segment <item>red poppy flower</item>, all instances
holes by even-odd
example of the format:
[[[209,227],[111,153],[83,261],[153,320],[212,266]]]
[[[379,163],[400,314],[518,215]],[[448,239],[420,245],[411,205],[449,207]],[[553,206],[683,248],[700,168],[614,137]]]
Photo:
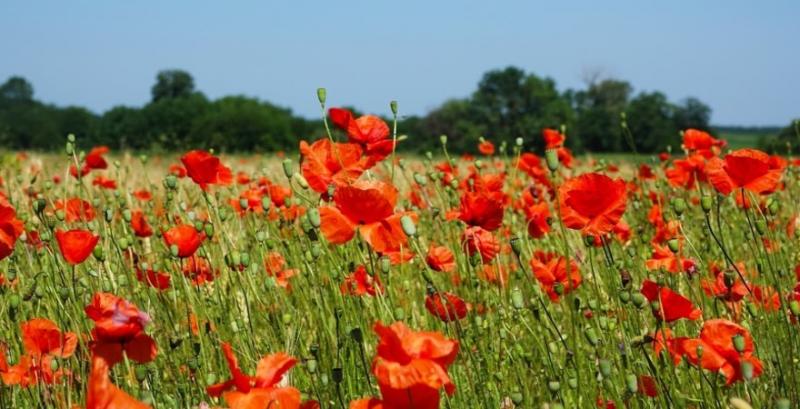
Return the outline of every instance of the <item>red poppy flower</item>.
[[[752,287],[752,295],[756,305],[767,311],[776,311],[780,310],[781,302],[779,293],[774,288],[767,286],[760,286],[756,285]]]
[[[0,198],[0,225],[0,261],[7,257],[12,253],[17,240],[22,234],[24,230],[24,225],[16,216],[16,211],[10,204],[1,197]]]
[[[487,140],[482,140],[478,145],[478,149],[481,154],[485,156],[490,156],[494,154],[495,152],[495,147],[493,143]]]
[[[193,255],[205,239],[205,233],[198,232],[192,225],[183,224],[171,228],[162,234],[168,247],[176,246],[178,250],[176,255],[181,258],[189,257]]]
[[[298,273],[296,269],[287,269],[285,259],[280,253],[273,251],[268,254],[264,259],[265,267],[268,275],[274,278],[276,283],[281,287],[287,289],[291,288],[289,279]]]
[[[574,259],[570,261],[568,266],[566,258],[556,253],[539,251],[536,251],[530,261],[533,274],[552,301],[558,301],[561,296],[567,294],[575,289],[580,285],[582,280],[578,266]]]
[[[425,305],[426,309],[435,317],[444,322],[448,322],[460,320],[467,316],[468,308],[468,304],[461,298],[454,294],[446,292],[441,293],[437,292],[433,292],[426,296]]]
[[[145,363],[153,360],[157,353],[157,348],[154,340],[144,332],[144,326],[150,322],[150,317],[128,301],[109,293],[95,293],[90,304],[85,307],[85,312],[90,319],[94,321],[95,325],[92,331],[93,338],[97,344],[105,344],[116,345],[118,348],[105,350],[115,354],[104,357],[113,365],[121,360],[123,351],[131,359],[137,362]]]
[[[464,243],[468,254],[471,256],[476,253],[480,254],[483,263],[488,264],[500,252],[500,245],[498,241],[491,232],[477,226],[467,227],[462,235],[461,242]]]
[[[95,235],[90,231],[74,229],[68,231],[56,230],[55,235],[62,255],[69,264],[76,265],[81,263],[87,259],[94,249],[99,240],[99,236]]]
[[[344,282],[340,285],[340,290],[342,294],[358,296],[368,295],[373,296],[384,293],[384,289],[381,283],[379,276],[369,274],[364,265],[359,265],[354,272],[345,277]]]
[[[179,178],[183,178],[187,176],[187,171],[185,167],[178,164],[173,164],[169,166],[169,173]]]
[[[56,210],[60,210],[64,212],[64,220],[68,223],[80,221],[84,221],[86,222],[94,220],[95,216],[95,211],[91,204],[88,202],[78,198],[72,198],[65,200],[58,199],[54,205]]]
[[[710,158],[719,154],[720,149],[726,145],[725,141],[713,138],[709,133],[695,129],[688,129],[683,132],[683,147],[690,152],[695,152],[707,158]]]
[[[406,236],[400,224],[402,213],[394,213],[394,209],[397,199],[397,191],[395,187],[384,182],[359,180],[352,185],[339,187],[334,194],[334,200],[335,206],[320,206],[321,230],[326,239],[333,244],[341,244],[351,241],[357,229],[364,240],[375,250],[381,253],[399,250],[406,242]],[[413,219],[417,216],[412,213],[408,213]]]
[[[527,221],[527,229],[530,236],[534,238],[540,238],[547,234],[550,230],[550,225],[549,221],[550,217],[550,210],[548,204],[543,201],[524,208]]]
[[[456,268],[455,258],[452,252],[446,246],[439,246],[431,245],[427,254],[426,261],[429,267],[435,271],[444,272],[453,272]]]
[[[438,332],[417,332],[410,329],[402,322],[397,322],[387,327],[378,321],[373,328],[380,338],[372,368],[379,385],[384,403],[390,403],[392,408],[421,408],[426,409],[439,408],[439,391],[443,388],[448,395],[454,393],[455,387],[447,373],[448,366],[455,360],[459,346],[458,342],[446,338]]]
[[[212,281],[216,278],[217,271],[213,269],[208,259],[195,255],[185,259],[182,269],[183,274],[187,277],[196,285],[200,285]]]
[[[648,270],[657,270],[662,269],[671,273],[690,272],[694,271],[696,264],[692,259],[685,257],[680,257],[678,253],[673,253],[668,247],[657,244],[654,243],[652,257],[644,262]]]
[[[637,378],[638,391],[643,395],[652,398],[658,397],[658,389],[657,384],[655,380],[652,376],[646,375],[639,375]]]
[[[86,398],[86,409],[151,409],[151,407],[137,400],[113,384],[110,378],[110,373],[112,366],[116,364],[121,358],[120,345],[99,343],[92,345],[91,367],[88,382]]]
[[[714,319],[704,322],[698,339],[689,339],[683,342],[684,353],[690,363],[700,366],[709,371],[720,372],[725,376],[728,386],[743,378],[742,364],[746,363],[752,366],[753,377],[759,376],[763,369],[761,361],[754,354],[754,344],[750,333],[744,328],[730,321],[722,319]],[[743,349],[739,352],[734,346],[733,338],[738,336],[743,338]],[[702,347],[702,357],[698,353],[698,347]]]
[[[781,164],[771,159],[766,153],[753,149],[742,149],[731,152],[723,159],[714,157],[710,160],[705,168],[709,180],[718,192],[726,195],[736,189],[743,189],[758,194],[771,192],[776,189],[781,178],[784,168]]]
[[[150,237],[153,233],[153,231],[146,219],[143,211],[139,209],[131,211],[131,219],[130,224],[132,229],[137,237]]]
[[[310,145],[305,141],[300,141],[300,151],[303,157],[300,170],[311,188],[318,193],[326,195],[330,185],[339,186],[344,186],[356,181],[368,166],[368,158],[362,156],[363,150],[360,145],[353,143],[332,143],[327,139],[320,139]]]
[[[503,194],[500,192],[493,192],[493,193],[481,191],[482,192],[465,192],[461,198],[461,204],[459,212],[459,219],[470,226],[479,226],[486,230],[493,231],[498,229],[502,224],[504,212],[503,203]]]
[[[613,179],[600,173],[588,173],[568,180],[560,186],[558,192],[560,203],[561,217],[565,226],[571,229],[579,230],[584,234],[598,235],[602,236],[612,231],[620,220],[626,208],[627,190],[625,182],[621,179]]]
[[[218,158],[205,151],[199,150],[194,150],[185,154],[181,160],[185,167],[189,177],[204,190],[210,185],[216,184],[223,185],[228,185],[232,183],[233,177],[230,169],[222,164]]]
[[[388,125],[379,117],[372,115],[365,115],[358,118],[354,118],[351,112],[347,110],[339,108],[330,108],[329,113],[330,117],[334,125],[347,133],[350,142],[361,145],[370,160],[369,167],[385,158],[392,152],[394,144],[392,140],[388,139],[390,132]]]
[[[545,149],[556,149],[562,147],[566,137],[557,130],[549,128],[545,128],[542,132],[543,138],[545,142]]]
[[[651,167],[645,164],[641,164],[638,171],[638,177],[643,180],[653,180],[657,177],[656,176]]]
[[[683,354],[683,342],[689,339],[688,337],[673,337],[672,332],[669,328],[663,327],[659,329],[651,336],[654,343],[654,354],[659,355],[662,351],[666,350],[671,358],[674,365],[677,365],[681,362]]]
[[[747,287],[736,274],[731,278],[727,278],[725,273],[714,264],[710,270],[714,276],[714,280],[705,279],[701,281],[701,286],[704,292],[708,296],[712,296],[727,302],[737,302],[743,299],[748,292]],[[746,275],[746,271],[743,263],[738,263],[737,266],[740,272]]]
[[[101,188],[106,189],[112,190],[117,188],[117,184],[115,180],[102,176],[98,176],[93,179],[92,184],[93,186],[97,186]]]
[[[683,318],[691,320],[696,320],[702,316],[702,311],[698,308],[688,299],[673,291],[667,287],[661,287],[653,281],[645,280],[640,291],[651,303],[655,303],[653,309],[653,313],[656,318],[668,322],[672,322]]]
[[[150,201],[152,198],[152,193],[149,191],[145,189],[141,189],[133,192],[133,196],[137,198],[138,200],[143,201]]]
[[[207,387],[207,393],[213,397],[222,396],[230,408],[248,409],[267,408],[279,408],[296,409],[300,408],[301,398],[300,391],[292,387],[279,385],[285,374],[297,363],[296,359],[282,352],[264,356],[258,363],[255,376],[246,375],[239,366],[238,361],[230,345],[223,342],[222,348],[232,376],[230,380]]]
[[[107,146],[98,146],[91,149],[84,159],[85,165],[87,167],[90,169],[106,169],[108,165],[104,157],[110,150]]]
[[[52,321],[41,318],[35,318],[21,324],[22,338],[25,354],[21,356],[17,364],[12,366],[7,364],[5,347],[0,344],[0,377],[5,385],[18,385],[22,387],[27,387],[38,384],[54,384],[70,372],[62,368],[54,371],[51,365],[53,358],[67,358],[73,355],[77,344],[77,335],[71,332],[62,332]]]
[[[684,159],[678,159],[673,162],[673,167],[666,169],[665,174],[669,182],[672,186],[681,187],[688,189],[692,189],[697,181],[706,181],[706,161],[704,157],[697,154],[693,154]]]
[[[146,270],[143,270],[137,267],[136,270],[136,276],[139,281],[145,283],[149,286],[155,288],[159,290],[165,290],[169,288],[171,284],[171,277],[169,274],[157,271],[150,268]]]

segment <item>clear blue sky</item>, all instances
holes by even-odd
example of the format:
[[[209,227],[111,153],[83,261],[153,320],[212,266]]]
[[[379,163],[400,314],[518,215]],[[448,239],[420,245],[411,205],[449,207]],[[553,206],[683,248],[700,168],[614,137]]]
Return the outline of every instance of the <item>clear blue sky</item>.
[[[49,102],[82,105],[99,112],[118,104],[140,105],[146,102],[157,70],[164,68],[184,68],[193,74],[198,88],[213,98],[229,94],[244,94],[272,101],[307,116],[319,115],[315,92],[317,86],[327,86],[330,103],[352,105],[369,112],[387,113],[389,100],[397,99],[404,114],[423,114],[448,98],[469,95],[484,71],[512,64],[556,80],[560,89],[583,87],[584,72],[600,71],[630,81],[637,90],[663,90],[673,102],[694,95],[714,108],[712,121],[717,124],[784,125],[800,114],[800,1],[597,1],[343,1],[176,1],[3,0],[0,4],[0,81],[15,73],[32,80],[38,98]]]

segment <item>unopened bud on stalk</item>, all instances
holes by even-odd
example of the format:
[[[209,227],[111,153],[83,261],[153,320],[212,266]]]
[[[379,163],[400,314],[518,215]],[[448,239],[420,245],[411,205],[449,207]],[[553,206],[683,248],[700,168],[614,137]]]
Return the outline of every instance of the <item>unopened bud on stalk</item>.
[[[767,207],[770,214],[774,216],[778,214],[780,210],[780,205],[778,200],[771,197],[768,201]]]
[[[793,300],[789,303],[789,307],[792,314],[796,317],[800,317],[800,301],[794,300]]]
[[[321,224],[321,218],[320,213],[318,208],[312,208],[308,210],[308,218],[311,225],[315,228],[319,228]]]
[[[387,274],[390,272],[391,264],[391,259],[387,256],[382,256],[380,260],[380,267],[381,271],[383,274]]]
[[[611,373],[611,362],[605,359],[601,359],[599,362],[599,366],[600,372],[602,376],[607,378],[610,377]]]
[[[523,295],[521,291],[518,287],[513,288],[511,294],[512,305],[514,308],[519,310],[524,308],[525,306],[524,299]]]
[[[398,112],[398,103],[396,100],[392,100],[390,103],[390,108],[392,113],[396,116]]]
[[[701,206],[704,212],[707,213],[711,211],[713,203],[713,201],[712,197],[708,196],[703,196],[701,199]]]
[[[588,342],[593,346],[597,346],[599,343],[599,339],[597,334],[594,328],[592,327],[587,327],[584,332],[584,335]]]
[[[549,381],[548,384],[548,390],[549,388],[550,392],[555,393],[559,391],[561,386],[559,381]]]
[[[523,138],[519,137],[518,136],[515,140],[515,142],[516,146],[521,147],[524,143],[524,142]]]
[[[418,185],[423,187],[427,185],[427,179],[425,176],[415,172],[413,176],[415,181]]]
[[[733,345],[737,352],[741,353],[744,351],[745,347],[745,340],[743,336],[738,334],[732,337],[732,341]]]
[[[414,222],[412,218],[407,215],[401,216],[401,226],[405,234],[410,237],[414,237],[416,234],[416,227]]]
[[[172,256],[177,258],[179,254],[179,249],[177,245],[174,244],[170,246],[170,252]]]
[[[294,173],[292,160],[287,158],[283,160],[282,165],[283,170],[285,175],[288,179],[292,179],[291,178]]]
[[[685,200],[681,198],[674,198],[671,203],[673,211],[679,216],[683,214],[687,209],[687,204]]]
[[[93,250],[93,254],[96,259],[102,262],[105,258],[104,255],[103,248],[99,246],[96,246]]]
[[[558,169],[559,165],[558,152],[554,149],[548,149],[545,153],[545,157],[548,169],[552,172],[554,172]]]
[[[305,190],[309,188],[308,182],[307,181],[303,175],[299,173],[294,173],[293,177],[297,182],[300,187]]]
[[[177,177],[174,175],[167,175],[165,178],[164,183],[165,187],[169,188],[170,189],[175,189],[177,186]]]
[[[324,108],[326,101],[327,93],[326,88],[321,87],[317,89],[317,94],[318,100],[321,106]]]
[[[35,213],[39,213],[43,212],[46,206],[46,200],[41,198],[40,198],[35,201],[34,202],[33,206]]]
[[[637,392],[638,390],[638,380],[635,374],[629,374],[625,376],[626,384],[626,388],[629,393],[633,394]]]
[[[522,245],[521,240],[519,237],[515,236],[511,238],[510,243],[512,249],[515,255],[519,257],[522,252]]]
[[[748,381],[752,380],[754,373],[754,368],[751,362],[747,361],[742,361],[741,363],[741,367],[743,378],[747,381]]]
[[[756,225],[756,229],[759,234],[759,235],[763,235],[766,233],[767,229],[767,225],[765,220],[763,219],[757,219],[755,225]]]
[[[130,222],[132,218],[132,215],[130,209],[124,209],[122,212],[122,216],[124,221],[126,222]],[[110,209],[106,209],[105,214],[106,212],[106,221],[110,221],[108,216],[113,216],[113,211]]]
[[[632,294],[631,299],[634,305],[635,306],[640,309],[647,305],[647,301],[646,297],[642,294],[638,292],[636,293]]]
[[[440,142],[442,145],[446,145],[448,140],[448,139],[447,135],[440,135],[439,140],[440,138]]]
[[[673,253],[677,253],[679,250],[679,241],[677,238],[673,238],[669,240],[668,239],[667,245],[668,243],[668,247]]]

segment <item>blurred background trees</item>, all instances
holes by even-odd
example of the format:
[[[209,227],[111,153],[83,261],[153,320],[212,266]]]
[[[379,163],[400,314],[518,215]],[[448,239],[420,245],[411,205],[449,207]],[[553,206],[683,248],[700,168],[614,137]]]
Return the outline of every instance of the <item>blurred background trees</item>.
[[[474,152],[477,140],[482,136],[497,143],[523,138],[526,149],[542,149],[541,130],[546,127],[566,127],[569,147],[578,152],[624,152],[632,150],[621,126],[623,113],[638,152],[656,152],[681,145],[679,131],[691,127],[710,131],[711,108],[694,97],[673,104],[661,92],[641,92],[635,95],[633,86],[622,79],[591,77],[584,89],[559,91],[553,79],[539,76],[516,67],[507,67],[485,73],[472,94],[464,98],[448,100],[425,115],[401,117],[398,130],[410,138],[398,148],[416,151],[436,150],[440,135],[448,135],[450,149],[454,152]],[[198,90],[190,73],[176,68],[159,72],[151,89],[151,101],[141,107],[115,106],[100,115],[78,106],[59,107],[36,100],[33,85],[21,76],[10,77],[0,87],[0,146],[7,149],[45,150],[62,149],[65,134],[74,133],[89,145],[109,145],[114,149],[147,150],[184,150],[188,147],[211,147],[225,151],[296,151],[300,139],[317,139],[325,133],[320,118],[308,119],[295,115],[291,110],[266,101],[244,96],[227,96],[212,101]],[[799,137],[793,125],[781,131],[777,138],[764,136],[779,129],[760,129],[763,146],[772,150],[786,150],[786,144],[797,145]]]

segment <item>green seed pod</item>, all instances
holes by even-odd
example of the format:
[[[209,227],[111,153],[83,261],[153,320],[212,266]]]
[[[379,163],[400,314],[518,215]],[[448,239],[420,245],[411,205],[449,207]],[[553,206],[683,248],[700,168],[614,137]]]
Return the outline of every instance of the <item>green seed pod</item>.
[[[66,215],[64,211],[60,209],[55,212],[56,218],[60,221],[64,221]]]
[[[737,352],[742,353],[745,349],[745,340],[743,336],[738,334],[732,337],[732,343]]]
[[[261,203],[262,209],[266,212],[268,212],[272,204],[272,201],[270,197],[266,196],[262,198]]]
[[[311,247],[310,250],[311,254],[314,259],[318,258],[321,254],[321,247],[319,243],[315,241],[311,243]]]
[[[631,299],[633,303],[636,307],[640,309],[647,305],[647,301],[646,297],[642,294],[638,292],[637,292],[633,294],[632,293]]]
[[[130,210],[131,209],[125,209],[122,211],[122,215],[123,219],[126,223],[130,223],[132,218],[132,214]],[[113,211],[110,209],[106,209],[106,221],[109,222],[111,221],[109,215],[113,215]]]
[[[58,370],[59,366],[59,361],[56,359],[51,359],[50,364],[50,369],[54,372]]]
[[[696,348],[696,354],[698,358],[698,359],[702,358],[704,351],[704,349],[702,345],[698,345]]]
[[[147,368],[144,366],[139,366],[135,368],[135,375],[138,382],[143,382],[146,380],[147,374]]]
[[[45,199],[40,198],[36,200],[35,200],[33,204],[33,208],[36,213],[40,213],[43,212],[46,207],[46,203],[47,204]]]
[[[767,225],[765,220],[763,219],[757,219],[755,224],[757,232],[762,236],[766,233],[767,229]]]
[[[67,142],[65,146],[65,151],[66,155],[70,156],[74,154],[74,144],[71,142]]]
[[[327,91],[326,88],[321,87],[317,89],[317,95],[319,103],[324,107],[326,100],[327,95]]]
[[[103,249],[102,247],[98,246],[96,246],[93,250],[93,255],[97,260],[101,261],[101,262],[105,260]]]
[[[395,307],[393,314],[395,319],[399,321],[401,321],[405,319],[405,313],[403,309],[399,307],[397,307],[396,309]]]
[[[587,327],[584,331],[584,335],[588,342],[593,346],[597,346],[599,343],[599,339],[597,334],[594,328],[592,327]]]
[[[176,176],[171,174],[165,177],[164,182],[165,187],[172,190],[176,189],[178,181]]]
[[[124,238],[124,237],[117,240],[118,247],[122,250],[126,250],[129,246],[129,243],[127,239],[127,238]]]
[[[711,211],[713,204],[713,198],[709,196],[703,196],[701,199],[701,207],[704,212],[707,213]]]
[[[244,198],[240,198],[239,201],[239,207],[244,210],[248,209],[249,207],[249,203],[248,199]]]
[[[753,378],[754,372],[754,368],[751,362],[747,361],[742,361],[741,364],[742,375],[745,380],[750,382]]]
[[[522,245],[521,240],[519,237],[515,236],[511,238],[510,243],[512,249],[515,254],[515,255],[519,257],[522,252]]]
[[[214,236],[215,232],[214,226],[210,223],[206,223],[203,227],[203,230],[205,234],[208,238],[212,238]]]
[[[405,234],[410,237],[414,237],[416,234],[416,227],[414,222],[412,218],[406,214],[401,217],[401,226]]]
[[[545,153],[545,157],[547,166],[550,171],[554,172],[558,169],[559,165],[558,151],[555,149],[548,149]]]
[[[795,317],[799,317],[800,315],[800,301],[796,300],[792,300],[789,304],[789,307],[791,312]]]
[[[625,378],[626,384],[626,388],[629,393],[632,394],[636,393],[638,390],[638,380],[635,374],[628,374]]]
[[[287,179],[291,179],[291,178],[294,173],[292,160],[288,158],[283,160],[282,165],[283,170],[285,175]]]
[[[679,244],[679,240],[675,238],[668,240],[667,245],[668,243],[668,248],[674,253],[678,252],[680,248]]]
[[[780,210],[780,205],[778,200],[776,199],[772,199],[770,203],[769,202],[767,207],[770,214],[774,216],[778,214]]]
[[[601,359],[599,362],[599,367],[601,375],[606,378],[610,377],[611,373],[611,362],[605,359]]]
[[[390,103],[390,108],[392,113],[396,116],[398,112],[398,102],[394,100],[393,99]]]
[[[294,173],[293,177],[300,187],[305,190],[309,188],[309,185],[306,179],[303,175],[299,173]]]
[[[627,304],[631,299],[631,294],[629,291],[623,290],[624,291],[620,291],[619,296],[620,301],[624,304]]]
[[[381,271],[383,274],[387,274],[390,272],[391,266],[391,260],[390,258],[386,256],[382,256],[380,260],[380,267]]]
[[[519,310],[525,308],[525,304],[523,295],[521,291],[518,287],[512,289],[511,295],[512,305],[515,309]]]
[[[309,208],[307,215],[308,215],[308,219],[311,225],[315,228],[319,228],[321,224],[321,218],[320,213],[318,208],[311,208],[310,210]]]
[[[571,389],[577,389],[578,385],[578,383],[577,378],[573,378],[575,377],[568,379],[568,385],[570,388]]]
[[[316,373],[317,367],[317,361],[314,359],[309,359],[308,361],[307,359],[306,365],[309,372],[309,373],[313,374]]]
[[[549,381],[548,384],[548,388],[550,392],[555,393],[559,391],[561,387],[560,382],[556,381]]]
[[[441,144],[446,146],[448,139],[447,135],[440,135],[439,139]]]
[[[521,147],[522,146],[524,142],[523,138],[519,137],[518,136],[515,140],[515,143],[517,147]]]
[[[170,246],[170,252],[173,257],[177,258],[179,254],[179,249],[177,245],[174,244]]]
[[[10,309],[14,310],[18,308],[21,302],[19,295],[15,294],[11,294],[8,298],[8,304]]]
[[[681,198],[674,198],[671,203],[672,209],[678,216],[682,215],[687,209],[687,204],[685,200]]]
[[[427,179],[425,176],[415,172],[413,176],[415,181],[418,185],[423,187],[427,185]]]
[[[522,404],[524,400],[524,396],[519,390],[515,390],[511,392],[509,396],[514,404],[518,406]]]

